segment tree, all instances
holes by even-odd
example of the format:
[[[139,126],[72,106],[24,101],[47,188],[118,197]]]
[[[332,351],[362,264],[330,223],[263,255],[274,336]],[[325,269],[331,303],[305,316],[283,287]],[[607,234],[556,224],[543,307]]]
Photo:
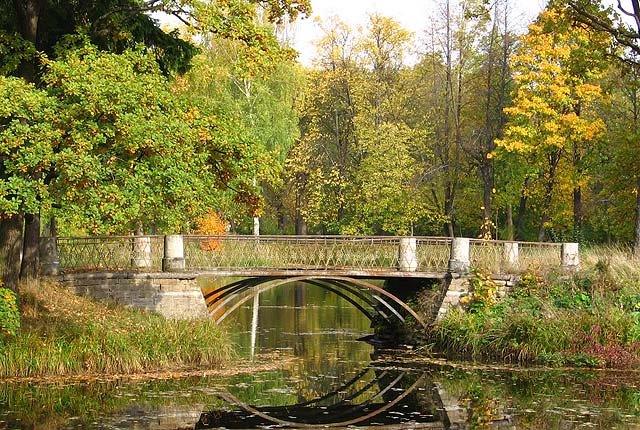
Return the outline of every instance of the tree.
[[[179,32],[165,33],[148,13],[161,11],[173,15],[194,28],[226,38],[237,40],[246,45],[248,51],[257,62],[261,54],[273,56],[291,55],[281,48],[272,32],[255,22],[256,7],[264,7],[270,20],[281,20],[288,16],[294,17],[298,12],[307,13],[311,10],[308,1],[268,0],[210,2],[194,0],[190,1],[137,0],[88,2],[35,0],[16,1],[2,0],[0,4],[0,40],[3,50],[12,54],[0,59],[0,68],[6,73],[13,73],[29,82],[42,85],[38,62],[44,53],[53,59],[69,47],[62,42],[66,36],[78,32],[84,33],[102,49],[120,53],[140,43],[152,54],[165,74],[186,71],[196,50],[193,43],[181,38]],[[38,266],[38,247],[40,231],[40,213],[17,213],[0,220],[0,247],[7,252],[14,247],[12,242],[22,234],[22,217],[25,216],[24,238],[21,277],[35,278]],[[7,255],[2,259],[6,262],[12,257]],[[17,278],[12,274],[6,274],[9,279]],[[6,263],[8,268],[18,266]],[[0,178],[9,181],[9,177]]]
[[[284,210],[281,199],[276,197],[280,192],[282,170],[284,161],[289,150],[298,136],[297,116],[293,104],[302,79],[300,71],[293,61],[274,61],[271,65],[264,61],[258,68],[246,58],[245,46],[238,42],[215,37],[204,41],[200,46],[202,53],[194,58],[194,68],[185,76],[184,83],[187,93],[196,100],[208,99],[221,110],[236,118],[246,140],[253,143],[253,150],[259,152],[262,162],[254,164],[252,181],[256,184],[251,186],[256,194],[268,194],[267,202],[272,206],[264,208],[263,204],[256,206],[253,215],[257,216],[270,209],[277,211],[278,225],[280,230],[284,229]],[[228,201],[222,213],[231,223],[234,230],[239,225],[246,224],[246,213],[238,210],[237,206]]]
[[[637,0],[627,0],[629,1],[618,0],[617,5],[617,11],[612,7],[604,7],[600,1],[590,0],[566,0],[556,2],[561,5],[566,4],[570,11],[572,18],[596,31],[607,33],[621,46],[633,52],[631,56],[623,54],[622,58],[626,61],[637,62],[636,60],[640,53],[640,2]],[[620,14],[626,19],[620,19]]]
[[[563,10],[552,8],[543,12],[524,37],[518,52],[512,59],[517,89],[513,106],[505,110],[511,116],[503,139],[495,141],[501,150],[518,154],[531,163],[526,177],[535,178],[535,183],[540,185],[540,221],[538,229],[538,240],[544,240],[553,215],[552,208],[557,197],[556,193],[563,180],[568,181],[573,190],[573,224],[574,232],[580,233],[583,219],[581,191],[586,177],[583,157],[589,152],[586,148],[598,139],[604,130],[604,122],[589,111],[592,102],[603,95],[597,79],[602,76],[605,67],[603,46],[607,44],[606,38],[599,38],[585,27],[572,27]],[[534,181],[527,181],[527,187],[534,186]],[[530,195],[532,189],[524,191]]]
[[[597,31],[610,35],[623,48],[619,57],[623,63],[638,65],[640,56],[640,2],[633,0],[628,2],[618,1],[617,9],[625,19],[621,19],[612,7],[606,8],[598,2],[591,0],[573,0],[566,2],[571,11],[574,18]],[[636,192],[635,217],[633,247],[633,254],[636,256],[640,255],[640,193]],[[635,132],[630,132],[624,139],[630,138],[630,147],[637,147],[635,136]],[[635,178],[629,178],[636,190],[640,189],[640,177]],[[625,92],[630,95],[635,94],[635,85],[632,81],[629,88]],[[631,124],[626,124],[633,126],[635,119],[632,119]],[[630,158],[635,158],[638,152]]]

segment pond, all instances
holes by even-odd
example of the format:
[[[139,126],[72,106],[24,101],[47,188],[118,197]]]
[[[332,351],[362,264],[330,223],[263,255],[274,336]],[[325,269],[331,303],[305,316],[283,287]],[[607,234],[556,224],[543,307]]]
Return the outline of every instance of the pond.
[[[368,320],[347,302],[328,291],[312,286],[297,285],[279,288],[260,294],[257,318],[251,300],[225,323],[237,342],[244,365],[255,370],[236,375],[190,376],[136,381],[130,378],[83,382],[0,384],[0,429],[99,429],[290,428],[328,427],[337,428],[519,429],[640,428],[640,374],[633,372],[616,372],[488,366],[449,362],[412,351],[378,352],[373,346],[358,339],[371,333]]]

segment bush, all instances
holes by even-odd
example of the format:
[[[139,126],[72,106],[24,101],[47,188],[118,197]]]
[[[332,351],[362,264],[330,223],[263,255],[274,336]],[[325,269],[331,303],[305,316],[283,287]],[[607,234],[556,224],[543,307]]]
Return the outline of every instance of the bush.
[[[490,273],[480,270],[474,270],[474,276],[469,280],[470,288],[470,300],[468,307],[470,312],[480,312],[491,307],[497,303],[497,287]]]
[[[20,317],[17,296],[12,290],[5,288],[0,288],[0,331],[6,335],[15,335],[20,326]]]

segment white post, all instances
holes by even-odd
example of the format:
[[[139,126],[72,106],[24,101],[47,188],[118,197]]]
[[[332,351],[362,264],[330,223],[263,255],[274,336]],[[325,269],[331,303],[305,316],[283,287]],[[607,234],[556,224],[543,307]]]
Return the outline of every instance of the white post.
[[[398,267],[399,271],[408,272],[414,272],[417,270],[418,264],[416,253],[417,247],[417,243],[416,238],[410,237],[404,237],[399,239],[398,262]]]
[[[134,236],[133,241],[133,268],[140,269],[149,268],[152,266],[151,253],[151,238],[148,236]]]
[[[259,236],[260,234],[260,218],[258,217],[253,217],[253,235],[255,236]]]
[[[561,247],[561,262],[562,268],[568,270],[573,271],[577,270],[580,264],[579,253],[579,243],[563,243]]]
[[[250,358],[253,359],[255,355],[257,335],[258,324],[259,308],[259,302],[260,292],[254,295],[253,302],[252,315],[251,338],[251,343]]]
[[[504,250],[503,257],[505,262],[508,266],[513,267],[517,266],[519,262],[519,246],[518,242],[504,242]]]
[[[56,237],[44,237],[40,239],[39,253],[40,258],[41,273],[46,276],[53,276],[58,275],[60,267],[60,263],[57,245]]]
[[[181,235],[166,235],[164,239],[164,247],[163,270],[167,272],[176,271],[181,271],[185,269],[184,247],[183,236]]]
[[[452,238],[451,249],[449,264],[449,272],[456,273],[467,273],[470,268],[470,242],[469,238]]]

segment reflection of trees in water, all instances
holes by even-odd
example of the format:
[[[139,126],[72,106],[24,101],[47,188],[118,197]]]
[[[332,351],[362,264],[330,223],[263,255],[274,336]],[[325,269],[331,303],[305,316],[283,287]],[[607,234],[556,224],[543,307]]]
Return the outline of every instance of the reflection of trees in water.
[[[406,397],[407,408],[401,408],[400,412],[416,410],[439,415],[436,393],[451,420],[455,417],[455,406],[464,407],[462,417],[479,416],[483,406],[492,408],[491,415],[499,419],[502,413],[512,414],[511,423],[492,423],[493,428],[547,429],[565,428],[570,429],[588,426],[604,429],[615,428],[636,428],[640,423],[637,415],[640,411],[640,374],[590,371],[577,372],[562,370],[511,371],[483,369],[473,370],[453,370],[422,363],[409,363],[399,365],[428,371],[427,379],[420,389]],[[219,386],[226,386],[243,401],[250,404],[273,405],[297,404],[322,394],[319,389],[302,396],[294,390],[279,390],[291,383],[292,369],[281,369],[270,371],[224,378],[195,378],[161,381],[130,382],[106,381],[87,384],[59,384],[48,386],[39,386],[31,384],[0,384],[0,421],[18,423],[21,428],[58,428],[67,426],[82,427],[83,423],[88,427],[104,419],[115,420],[135,412],[141,419],[145,417],[151,422],[159,414],[165,415],[171,410],[202,411],[205,404],[207,410],[224,410],[230,406],[218,398]],[[363,388],[377,376],[383,385],[393,379],[391,373],[381,377],[381,368],[376,368],[348,391],[352,395]],[[363,403],[374,390],[354,396],[352,403]],[[348,380],[333,381],[331,387],[338,389]],[[326,406],[332,402],[326,399],[318,404]],[[349,378],[355,377],[362,369],[350,373]],[[399,387],[407,387],[406,381],[400,381]],[[73,422],[68,421],[68,417],[76,417]],[[474,428],[464,421],[466,428]],[[385,393],[384,401],[390,400]]]

